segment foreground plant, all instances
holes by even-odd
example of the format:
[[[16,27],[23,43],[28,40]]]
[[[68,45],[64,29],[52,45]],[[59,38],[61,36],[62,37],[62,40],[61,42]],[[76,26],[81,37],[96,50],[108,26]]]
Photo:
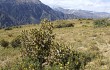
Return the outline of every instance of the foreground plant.
[[[96,55],[89,53],[88,54],[86,53],[78,52],[74,50],[68,46],[66,46],[63,44],[55,42],[55,35],[53,33],[53,28],[54,28],[52,24],[52,23],[47,20],[45,20],[41,22],[41,28],[39,29],[32,29],[29,31],[23,31],[21,37],[22,37],[21,41],[22,45],[22,62],[19,63],[18,70],[83,70],[88,62],[89,62],[96,57],[94,56]]]
[[[41,27],[38,31],[38,29],[32,29],[29,31],[23,31],[22,34],[22,50],[23,48],[22,52],[23,62],[26,58],[26,61],[28,61],[26,65],[26,66],[23,67],[26,68],[24,67],[28,68],[31,68],[32,66],[32,68],[42,70],[43,68],[43,64],[47,64],[45,63],[49,61],[47,61],[51,54],[51,52],[54,46],[54,35],[52,31],[53,29],[52,23],[47,20],[45,20],[41,22]],[[27,64],[30,63],[29,65]],[[31,67],[30,66],[31,64]]]
[[[9,42],[4,40],[4,39],[0,41],[0,45],[5,48],[7,48],[9,46]]]

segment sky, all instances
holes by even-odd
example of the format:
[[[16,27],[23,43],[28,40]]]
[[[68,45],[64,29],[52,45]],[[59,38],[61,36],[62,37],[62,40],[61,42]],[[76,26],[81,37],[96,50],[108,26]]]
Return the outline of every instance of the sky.
[[[76,9],[79,10],[77,9],[87,10],[99,12],[109,12],[110,14],[110,0],[41,0],[41,2],[43,2],[45,4],[50,6],[51,7],[61,7],[67,9]]]

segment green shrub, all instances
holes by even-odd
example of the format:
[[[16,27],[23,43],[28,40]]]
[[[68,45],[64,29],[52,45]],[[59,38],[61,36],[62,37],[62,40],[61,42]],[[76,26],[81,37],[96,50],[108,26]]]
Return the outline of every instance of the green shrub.
[[[82,27],[89,27],[86,25],[82,25]]]
[[[77,20],[82,21],[84,19],[79,19]]]
[[[89,18],[86,20],[93,20],[93,18]]]
[[[52,25],[49,21],[45,20],[41,22],[41,27],[38,31],[38,29],[33,29],[29,31],[23,31],[22,33],[22,37],[21,35],[22,39],[23,50],[22,51],[26,53],[23,53],[23,59],[24,57],[23,61],[25,61],[24,59],[26,58],[27,59],[26,62],[28,59],[28,63],[30,63],[35,64],[31,66],[33,67],[31,68],[34,68],[36,70],[41,70],[43,69],[43,65],[46,61],[49,63],[48,61],[47,61],[49,57],[51,53],[52,49],[54,45],[53,45],[54,43],[53,38],[54,40],[54,35],[52,31],[53,30],[53,26]],[[26,65],[23,66],[26,67],[29,69],[29,65],[31,64],[28,65],[27,63]]]
[[[12,30],[12,27],[8,27],[3,30]]]
[[[64,23],[66,24],[58,24],[54,27],[57,28],[61,28],[70,27],[74,27],[74,23],[66,23],[68,24]]]
[[[94,26],[97,27],[105,27],[110,25],[110,21],[109,23],[108,19],[99,19],[94,21]]]
[[[23,62],[19,63],[18,70],[26,70],[24,69],[31,70],[83,70],[87,63],[91,61],[91,60],[95,58],[95,55],[88,52],[89,53],[86,53],[78,52],[74,50],[68,46],[63,45],[65,44],[56,43],[55,40],[55,35],[53,33],[53,28],[54,28],[51,22],[50,22],[46,20],[45,20],[41,22],[42,24],[41,23],[41,28],[39,29],[32,29],[28,31],[23,31],[21,37],[23,38],[21,39],[22,45],[22,61]]]
[[[13,26],[13,28],[22,28],[22,26],[18,25],[20,26]]]
[[[10,42],[6,41],[4,39],[0,41],[0,45],[5,48],[8,47],[9,43]]]
[[[13,37],[13,35],[12,34],[8,34],[8,37]]]
[[[82,20],[80,23],[81,24],[83,24]]]
[[[54,63],[52,67],[54,68],[54,66],[59,65],[57,66],[62,68],[58,70],[83,70],[87,64],[87,63],[91,61],[95,58],[96,58],[97,55],[93,54],[88,52],[88,53],[79,52],[69,48],[68,46],[60,45],[56,45],[58,46],[57,51],[56,53],[55,51],[55,54]]]
[[[16,37],[16,38],[11,41],[11,46],[14,48],[22,46],[21,45],[21,41],[19,36]]]

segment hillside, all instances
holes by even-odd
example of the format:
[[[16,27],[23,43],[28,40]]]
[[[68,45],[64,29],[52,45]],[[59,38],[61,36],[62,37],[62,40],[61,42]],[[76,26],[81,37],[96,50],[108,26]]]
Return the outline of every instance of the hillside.
[[[14,19],[5,13],[0,11],[0,28],[7,27],[12,26],[10,25],[15,25],[15,19]]]
[[[0,9],[1,7],[0,11],[5,12],[8,17],[8,14],[10,18],[11,16],[11,20],[14,21],[14,25],[19,24],[17,25],[25,24],[29,23],[27,24],[34,23],[39,23],[41,19],[47,18],[47,19],[51,20],[62,19],[64,18],[64,14],[60,12],[55,11],[48,6],[42,3],[41,1],[37,0],[1,0],[0,3]],[[7,24],[10,25],[12,24],[8,23],[4,23],[3,25]],[[6,22],[8,22],[7,20]]]

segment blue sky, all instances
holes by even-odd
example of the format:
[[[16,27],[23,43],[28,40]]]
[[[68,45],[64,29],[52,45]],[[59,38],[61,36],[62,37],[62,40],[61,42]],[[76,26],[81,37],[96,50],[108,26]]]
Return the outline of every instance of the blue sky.
[[[110,0],[41,0],[42,3],[43,1],[43,3],[52,7],[60,7],[68,9],[77,9],[88,10],[100,12],[109,12],[110,14]]]

